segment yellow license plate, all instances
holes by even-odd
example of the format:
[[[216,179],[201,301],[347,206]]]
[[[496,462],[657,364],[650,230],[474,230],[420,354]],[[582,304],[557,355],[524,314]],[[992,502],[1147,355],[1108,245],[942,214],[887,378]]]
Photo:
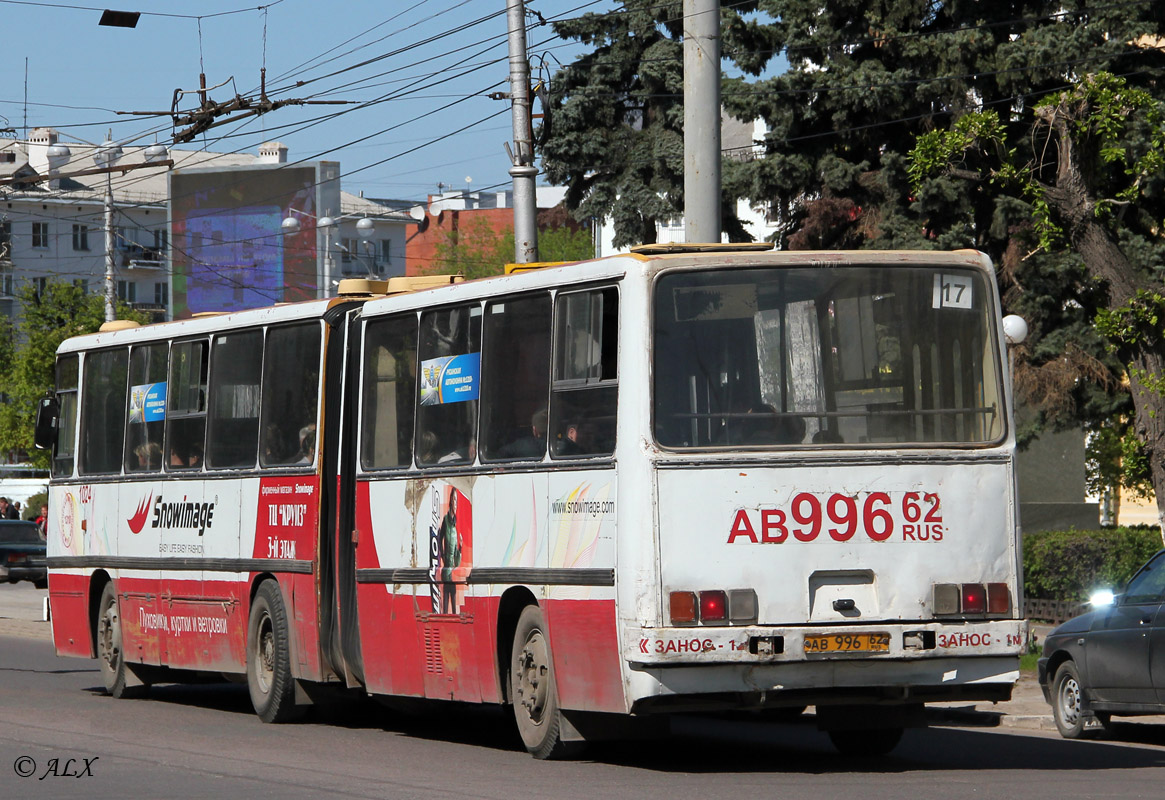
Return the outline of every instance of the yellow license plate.
[[[855,633],[849,634],[805,635],[803,648],[805,653],[876,653],[889,652],[890,638],[889,633]]]

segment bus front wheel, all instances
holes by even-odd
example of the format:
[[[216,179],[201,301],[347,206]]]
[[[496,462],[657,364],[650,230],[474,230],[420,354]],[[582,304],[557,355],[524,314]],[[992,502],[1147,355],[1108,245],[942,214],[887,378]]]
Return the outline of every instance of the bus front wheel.
[[[97,644],[98,658],[105,688],[108,694],[115,698],[120,698],[126,695],[127,681],[127,669],[124,659],[122,647],[122,632],[117,595],[113,583],[109,582],[104,586],[98,606],[97,629]]]
[[[510,673],[512,705],[518,729],[525,746],[535,758],[544,759],[562,758],[574,754],[581,743],[562,741],[561,735],[563,724],[558,698],[549,640],[542,611],[537,605],[530,605],[522,610],[513,639]]]
[[[247,651],[247,684],[254,709],[263,722],[274,723],[290,721],[302,715],[304,709],[296,705],[294,679],[291,673],[290,639],[286,611],[278,584],[273,579],[261,582],[252,605],[248,628]]]

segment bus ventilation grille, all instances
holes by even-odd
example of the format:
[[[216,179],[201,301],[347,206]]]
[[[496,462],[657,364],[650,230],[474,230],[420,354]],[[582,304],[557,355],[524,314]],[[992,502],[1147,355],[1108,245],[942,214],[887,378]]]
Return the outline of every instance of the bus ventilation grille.
[[[425,668],[428,674],[443,674],[443,664],[441,652],[441,644],[440,629],[426,626],[424,630]]]

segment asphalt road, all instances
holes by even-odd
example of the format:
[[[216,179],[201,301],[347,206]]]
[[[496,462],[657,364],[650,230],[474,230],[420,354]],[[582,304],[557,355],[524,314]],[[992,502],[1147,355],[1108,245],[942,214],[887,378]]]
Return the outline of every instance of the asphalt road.
[[[1165,778],[1165,726],[1122,725],[1119,742],[1068,742],[1044,732],[1011,729],[935,728],[908,732],[892,756],[879,759],[841,758],[807,714],[799,723],[780,725],[698,718],[682,718],[671,738],[595,746],[581,762],[536,762],[522,751],[506,715],[442,704],[427,705],[422,716],[400,714],[369,701],[344,702],[313,710],[304,723],[265,726],[253,715],[245,688],[227,684],[154,687],[145,699],[115,700],[104,695],[94,661],[57,658],[39,621],[39,594],[31,588],[0,585],[0,798],[316,798],[320,797],[461,798],[564,798],[629,797],[653,799],[766,797],[832,799],[924,797],[991,798],[1161,797]]]

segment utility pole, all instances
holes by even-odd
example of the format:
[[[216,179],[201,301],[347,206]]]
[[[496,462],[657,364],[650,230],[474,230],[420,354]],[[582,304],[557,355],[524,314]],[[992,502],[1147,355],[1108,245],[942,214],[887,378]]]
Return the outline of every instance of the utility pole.
[[[690,243],[719,243],[721,239],[721,184],[720,13],[718,0],[683,0],[684,95],[684,200],[685,242]]]
[[[536,177],[538,170],[534,164],[529,77],[529,66],[526,47],[525,10],[523,0],[507,0],[507,19],[514,147],[512,152],[507,144],[512,164],[509,173],[513,180],[514,227],[515,239],[515,263],[529,263],[538,261],[538,250],[536,216]]]
[[[112,321],[116,319],[115,312],[115,290],[114,271],[115,245],[113,200],[111,186],[111,175],[107,173],[107,184],[104,199],[105,255],[105,321]]]

